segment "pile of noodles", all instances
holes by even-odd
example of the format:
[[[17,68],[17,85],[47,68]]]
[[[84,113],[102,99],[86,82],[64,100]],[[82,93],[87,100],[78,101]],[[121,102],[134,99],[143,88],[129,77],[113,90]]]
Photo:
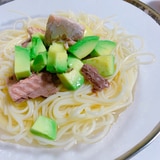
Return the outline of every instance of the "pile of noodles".
[[[105,136],[109,130],[112,124],[116,121],[118,114],[133,102],[133,96],[134,88],[137,78],[139,61],[137,56],[144,55],[140,53],[140,47],[135,47],[134,41],[138,37],[129,35],[122,29],[118,25],[114,24],[110,18],[103,20],[95,16],[83,14],[76,15],[72,13],[57,13],[63,16],[70,18],[85,26],[86,30],[87,30],[86,35],[97,35],[104,39],[115,41],[117,44],[116,48],[112,54],[115,55],[115,72],[113,76],[109,77],[110,87],[103,90],[103,91],[96,93],[92,93],[92,88],[90,84],[86,83],[76,91],[64,91],[62,85],[59,92],[45,99],[41,98],[31,99],[21,103],[16,103],[12,101],[8,93],[6,80],[13,74],[14,50],[14,45],[21,45],[29,36],[27,28],[32,26],[33,27],[40,28],[45,30],[46,26],[47,18],[30,18],[19,21],[17,21],[12,30],[5,30],[0,32],[0,118],[1,116],[0,125],[1,134],[0,136],[0,140],[18,143],[24,143],[30,145],[43,145],[55,147],[70,147],[77,143],[90,143],[97,142]],[[56,140],[48,140],[34,135],[30,133],[30,129],[33,124],[39,115],[43,115],[55,119],[58,125],[58,131]],[[21,28],[16,29],[21,23]]]

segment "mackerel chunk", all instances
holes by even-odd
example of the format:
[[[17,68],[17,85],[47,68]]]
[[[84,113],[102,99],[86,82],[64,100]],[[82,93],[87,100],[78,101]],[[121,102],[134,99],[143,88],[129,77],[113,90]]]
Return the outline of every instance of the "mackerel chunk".
[[[59,16],[55,15],[50,15],[48,19],[47,26],[46,25],[45,42],[48,46],[49,45],[55,40],[63,40],[71,42],[74,42],[78,40],[83,38],[84,34],[85,28],[79,24],[71,20],[64,17]]]
[[[91,66],[92,65],[84,64],[81,70],[82,75],[86,78],[85,79],[89,81],[92,85],[93,86],[92,91],[95,92],[101,91],[105,88],[108,88],[110,84],[109,84],[108,80],[103,77],[98,73],[97,69]]]
[[[26,100],[29,99],[33,99],[39,97],[48,97],[53,94],[55,94],[58,90],[57,86],[56,88],[57,82],[55,84],[54,81],[53,75],[47,72],[43,72],[39,74],[34,74],[29,77],[22,80],[18,81],[13,77],[10,77],[9,81],[8,79],[8,90],[11,97],[13,101],[17,102],[21,102]]]

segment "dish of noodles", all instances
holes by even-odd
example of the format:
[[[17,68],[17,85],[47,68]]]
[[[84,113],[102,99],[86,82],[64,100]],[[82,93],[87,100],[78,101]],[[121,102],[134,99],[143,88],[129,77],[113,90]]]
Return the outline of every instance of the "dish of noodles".
[[[0,124],[0,128],[2,132],[0,136],[0,140],[4,142],[9,142],[27,146],[47,148],[58,148],[71,149],[80,144],[90,144],[97,143],[108,135],[113,125],[117,123],[119,119],[119,115],[125,111],[134,101],[136,86],[138,79],[140,65],[151,64],[155,59],[154,54],[143,51],[143,41],[141,37],[127,33],[120,25],[114,22],[111,17],[105,18],[101,18],[95,15],[86,13],[77,13],[69,11],[65,12],[53,12],[44,17],[25,17],[24,19],[16,20],[13,24],[13,28],[2,30],[0,32],[0,84],[0,115],[1,119]],[[99,40],[108,40],[117,44],[111,53],[114,57],[114,73],[106,77],[102,76],[108,82],[108,86],[96,91],[93,88],[93,84],[84,77],[84,83],[78,88],[74,90],[67,89],[62,83],[58,83],[56,92],[47,96],[29,97],[16,101],[10,94],[10,87],[8,82],[10,78],[15,75],[14,71],[15,61],[15,46],[23,46],[24,42],[27,42],[27,45],[31,41],[32,31],[37,33],[40,31],[45,37],[48,19],[50,14],[68,19],[84,27],[84,33],[81,39],[87,36],[95,36],[99,37]],[[31,129],[40,115],[46,117],[55,121],[57,125],[56,139],[52,140],[37,134],[32,134]],[[54,40],[62,43],[68,54],[68,47],[74,45],[78,40],[71,44],[65,40],[61,38]],[[38,73],[32,72],[30,76],[43,73],[43,70]],[[49,51],[48,46],[46,46],[48,53]],[[146,60],[146,56],[151,58]],[[20,82],[23,78],[16,81]],[[21,88],[22,93],[25,89]],[[49,73],[55,75],[58,73]],[[79,73],[83,73],[81,69]]]
[[[8,78],[13,75],[14,61],[14,46],[23,44],[30,36],[28,29],[32,30],[37,29],[46,31],[47,18],[30,18],[26,20],[19,21],[18,23],[22,23],[22,28],[18,30],[16,29],[2,31],[0,34],[1,39],[0,43],[1,51],[1,73],[4,73],[1,77],[1,120],[1,127],[6,133],[0,138],[3,140],[9,140],[17,142],[22,141],[22,140],[29,144],[37,143],[41,145],[50,145],[54,147],[70,147],[75,144],[80,143],[93,143],[102,139],[108,132],[111,126],[116,120],[119,113],[133,102],[134,98],[134,87],[137,80],[138,70],[138,66],[141,62],[136,57],[144,55],[139,53],[139,48],[136,48],[134,44],[134,39],[137,37],[126,34],[118,27],[116,26],[112,29],[107,28],[105,25],[106,21],[92,15],[82,14],[77,15],[73,13],[59,13],[61,16],[66,17],[83,25],[88,35],[95,35],[100,37],[100,39],[107,39],[116,42],[117,45],[115,49],[112,53],[115,57],[115,71],[113,75],[108,77],[110,85],[109,87],[93,93],[91,84],[85,82],[81,87],[74,91],[66,90],[63,85],[60,84],[60,88],[58,92],[46,98],[39,97],[32,99],[31,98],[23,102],[19,103],[14,102],[10,97],[6,83]],[[37,136],[35,136],[30,133],[30,129],[40,114],[55,120],[58,126],[57,136],[55,140],[50,140]],[[23,86],[21,89],[24,90]]]

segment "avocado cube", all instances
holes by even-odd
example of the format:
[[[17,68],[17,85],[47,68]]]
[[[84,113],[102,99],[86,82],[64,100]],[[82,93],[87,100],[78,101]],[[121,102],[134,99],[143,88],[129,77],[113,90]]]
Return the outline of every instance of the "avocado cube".
[[[43,43],[44,41],[44,37],[45,35],[44,34],[40,32],[37,32],[33,34],[32,37],[39,37],[42,41]]]
[[[83,65],[83,62],[81,60],[70,54],[68,56],[68,66],[69,68],[73,68],[79,71],[80,71]]]
[[[66,72],[67,68],[67,59],[68,57],[67,52],[64,47],[63,44],[54,42],[52,45],[50,45],[48,52],[48,57],[46,70],[52,73],[61,73]]]
[[[38,54],[33,61],[33,63],[31,65],[32,70],[35,72],[39,72],[43,69],[44,69],[47,63],[47,52],[43,52],[43,53]]]
[[[38,36],[36,35],[31,37],[33,38],[30,40],[32,40],[31,43],[31,59],[33,59],[41,52],[45,52],[46,51],[45,44],[44,46],[42,39]]]
[[[84,82],[84,78],[81,74],[80,72],[75,69],[73,69],[68,72],[60,74],[57,74],[57,75],[59,78],[61,82],[67,89],[71,90],[75,90],[79,88]]]
[[[99,39],[99,37],[97,36],[87,36],[82,39],[78,41],[73,45],[69,47],[68,52],[72,53],[73,55],[80,59],[84,58],[85,57],[91,53],[97,44]]]
[[[112,52],[116,46],[116,42],[115,42],[108,40],[99,40],[95,48],[92,52],[91,55],[92,57],[104,55],[108,55],[112,53]]]
[[[15,55],[14,68],[14,72],[16,76],[17,80],[19,80],[30,76],[31,75],[30,66],[30,49],[21,47],[22,46],[15,46]]]
[[[84,65],[85,64],[88,64],[92,66],[97,69],[98,72],[101,76],[106,77],[113,75],[115,70],[114,63],[114,59],[116,58],[112,55],[105,55],[101,56],[90,58],[83,60]]]
[[[49,118],[44,116],[39,116],[33,125],[30,130],[31,133],[36,135],[42,137],[49,139],[54,140],[56,139],[57,131],[57,122],[56,124],[55,120]]]

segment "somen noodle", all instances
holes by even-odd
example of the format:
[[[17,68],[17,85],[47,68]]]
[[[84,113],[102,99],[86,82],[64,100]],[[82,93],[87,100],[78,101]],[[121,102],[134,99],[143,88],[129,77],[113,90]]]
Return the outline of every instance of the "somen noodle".
[[[106,135],[112,125],[116,120],[119,113],[133,102],[134,87],[137,80],[138,72],[138,65],[142,63],[138,57],[142,55],[142,60],[145,55],[152,57],[151,61],[146,62],[147,64],[152,62],[154,56],[149,53],[141,53],[142,46],[136,48],[135,40],[142,40],[138,37],[127,34],[125,31],[116,24],[112,22],[111,18],[104,20],[92,15],[81,14],[77,15],[70,12],[66,13],[61,12],[60,15],[74,20],[83,25],[86,29],[86,35],[96,35],[103,39],[111,40],[117,43],[116,48],[112,54],[115,56],[115,74],[107,79],[110,83],[110,87],[103,90],[101,92],[93,93],[91,85],[86,83],[76,91],[70,91],[64,90],[62,85],[58,87],[61,88],[59,92],[47,98],[41,98],[31,99],[21,103],[17,103],[12,101],[8,93],[7,82],[8,77],[13,76],[14,46],[17,45],[21,45],[29,36],[27,29],[29,27],[36,27],[45,30],[47,21],[47,18],[30,18],[19,21],[17,21],[12,30],[5,30],[0,32],[0,111],[0,127],[3,132],[0,136],[0,139],[4,141],[10,141],[18,143],[25,143],[29,145],[37,145],[35,144],[57,147],[64,147],[69,148],[77,143],[93,143],[98,141]],[[56,141],[48,140],[34,135],[30,133],[30,129],[33,124],[39,115],[43,115],[55,119],[58,125],[58,131]]]

